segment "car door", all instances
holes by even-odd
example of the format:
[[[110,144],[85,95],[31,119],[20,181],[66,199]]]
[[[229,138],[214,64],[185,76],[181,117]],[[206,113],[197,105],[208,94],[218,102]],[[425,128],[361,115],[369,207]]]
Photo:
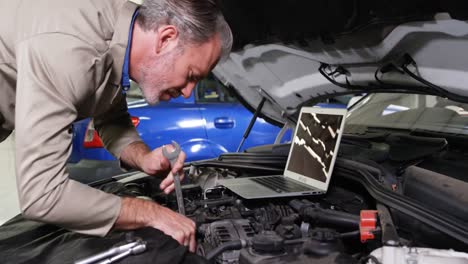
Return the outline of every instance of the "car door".
[[[152,149],[159,147],[165,144],[169,144],[173,141],[176,141],[186,153],[187,157],[186,161],[191,161],[211,157],[210,151],[200,145],[203,143],[206,135],[205,130],[205,123],[201,116],[197,106],[193,102],[193,97],[186,99],[182,98],[178,98],[169,102],[161,102],[155,106],[136,108],[129,108],[130,115],[139,117],[140,122],[137,128],[140,135],[144,142]]]
[[[176,141],[187,155],[186,161],[190,161],[209,158],[213,157],[211,149],[206,143],[205,121],[202,117],[195,102],[193,95],[186,99],[181,97],[173,99],[167,102],[162,101],[158,104],[153,106],[147,104],[138,88],[136,86],[127,93],[128,111],[136,128],[142,139],[151,149]],[[90,120],[88,119],[74,123],[74,130],[73,151],[69,162],[77,162],[82,159],[89,160],[113,160],[114,158],[110,153],[106,151]]]
[[[240,144],[243,135],[250,122],[253,114],[249,111],[241,104],[237,100],[228,90],[226,87],[216,80],[214,76],[209,76],[198,83],[195,96],[195,100],[206,123],[207,140],[211,142],[212,150],[215,156],[225,152],[235,152]],[[243,145],[242,150],[254,146],[273,143],[280,128],[270,124],[258,117],[248,138]]]

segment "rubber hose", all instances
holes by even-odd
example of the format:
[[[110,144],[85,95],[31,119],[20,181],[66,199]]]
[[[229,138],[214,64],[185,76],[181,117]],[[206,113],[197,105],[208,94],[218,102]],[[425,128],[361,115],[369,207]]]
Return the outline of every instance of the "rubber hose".
[[[234,240],[236,241],[232,241],[224,243],[215,248],[206,254],[205,258],[210,261],[215,258],[220,254],[228,250],[238,250],[242,248],[242,244],[243,245],[241,240]]]
[[[307,218],[312,222],[320,224],[322,223],[331,224],[342,227],[359,228],[360,220],[359,216],[343,212],[341,212],[329,209],[324,209],[317,207],[313,204],[311,205],[305,204],[298,200],[292,200],[289,204],[293,209],[299,212],[302,217]]]

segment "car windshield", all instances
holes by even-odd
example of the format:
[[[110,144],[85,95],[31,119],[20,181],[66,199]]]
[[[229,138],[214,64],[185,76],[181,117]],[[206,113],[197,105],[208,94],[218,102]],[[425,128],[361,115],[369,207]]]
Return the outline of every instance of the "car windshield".
[[[142,93],[137,83],[133,81],[130,81],[130,87],[128,91],[126,93],[127,102],[129,103],[135,101],[144,100],[143,94]]]
[[[407,130],[412,131],[419,130],[423,130],[432,132],[468,135],[468,104],[460,103],[443,98],[435,96],[415,94],[393,94],[386,93],[382,94],[373,94],[366,97],[354,106],[349,114],[346,122],[348,127],[374,128]]]
[[[231,91],[217,79],[213,74],[209,74],[209,75],[198,82],[195,90],[195,94],[197,102],[202,103],[238,103],[237,99]],[[141,90],[137,83],[133,81],[130,81],[130,87],[126,94],[127,103],[132,103],[130,102],[145,100],[145,99]],[[342,103],[342,101],[347,99],[344,97],[337,97],[336,100],[337,103]]]

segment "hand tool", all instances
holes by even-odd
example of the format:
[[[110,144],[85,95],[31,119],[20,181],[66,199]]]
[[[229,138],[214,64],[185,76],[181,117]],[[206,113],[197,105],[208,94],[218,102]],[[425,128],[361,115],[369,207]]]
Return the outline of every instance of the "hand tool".
[[[77,264],[88,264],[97,263],[101,264],[114,262],[122,258],[131,254],[138,254],[144,252],[146,249],[146,242],[140,240],[128,243],[121,246],[114,247],[108,250],[74,262]]]
[[[119,254],[99,262],[96,264],[108,264],[113,263],[125,257],[131,255],[135,255],[144,252],[146,249],[146,243],[141,243]]]
[[[173,176],[177,202],[178,206],[178,210],[180,214],[185,215],[185,209],[182,191],[179,174],[175,173]],[[172,169],[180,153],[180,147],[177,142],[173,141],[172,140],[172,145],[175,147],[174,151],[170,152],[167,151],[166,146],[163,147],[162,151],[164,156],[169,160],[171,164]]]

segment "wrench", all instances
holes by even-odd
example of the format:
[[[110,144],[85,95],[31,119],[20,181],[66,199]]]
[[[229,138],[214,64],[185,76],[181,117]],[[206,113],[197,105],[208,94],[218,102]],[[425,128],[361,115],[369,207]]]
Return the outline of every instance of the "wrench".
[[[175,173],[173,176],[177,202],[178,206],[178,210],[180,214],[185,215],[185,209],[182,191],[179,174]],[[162,149],[162,152],[164,156],[165,157],[169,160],[171,164],[171,168],[173,167],[180,153],[180,147],[177,142],[173,141],[172,142],[173,147],[174,146],[175,150],[171,152],[167,151],[165,145]]]
[[[105,251],[80,260],[74,262],[74,264],[92,264],[96,263],[100,261],[99,263],[111,263],[116,261],[131,254],[138,254],[146,250],[146,242],[139,240],[137,241],[128,243],[124,245],[118,246]],[[103,259],[106,260],[99,261]]]
[[[139,244],[138,244],[132,248],[127,250],[128,251],[123,252],[112,257],[102,261],[96,264],[110,264],[120,260],[121,259],[130,255],[136,255],[141,253],[145,251],[146,249],[146,243],[141,243]]]

